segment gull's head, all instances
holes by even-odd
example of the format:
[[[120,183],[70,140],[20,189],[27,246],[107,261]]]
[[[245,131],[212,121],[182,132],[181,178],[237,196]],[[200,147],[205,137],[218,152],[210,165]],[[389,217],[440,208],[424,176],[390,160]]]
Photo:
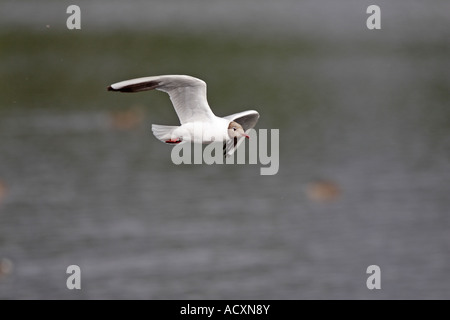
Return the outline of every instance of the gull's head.
[[[249,138],[249,137],[245,132],[242,126],[238,123],[234,121],[231,121],[228,127],[228,134],[231,139],[236,138],[244,137]]]

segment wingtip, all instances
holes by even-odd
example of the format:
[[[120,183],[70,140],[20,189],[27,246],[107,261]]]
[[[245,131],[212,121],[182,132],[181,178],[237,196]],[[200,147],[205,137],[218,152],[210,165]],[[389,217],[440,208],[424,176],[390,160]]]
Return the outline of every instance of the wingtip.
[[[148,79],[146,78],[139,78],[137,79],[128,80],[117,83],[116,83],[107,87],[107,91],[124,92],[132,93],[136,92],[145,91],[149,90],[156,89],[160,86],[161,82],[162,81],[149,80],[151,81],[144,81],[140,79]]]

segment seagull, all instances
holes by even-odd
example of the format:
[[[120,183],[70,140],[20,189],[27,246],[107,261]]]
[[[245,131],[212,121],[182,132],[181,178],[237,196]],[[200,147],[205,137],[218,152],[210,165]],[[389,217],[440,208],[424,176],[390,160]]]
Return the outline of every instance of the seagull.
[[[180,121],[180,126],[152,125],[152,131],[155,137],[164,143],[173,145],[181,143],[192,142],[196,143],[209,144],[213,142],[223,142],[224,156],[231,156],[244,139],[242,138],[250,138],[248,134],[251,129],[255,126],[259,118],[259,113],[254,110],[250,110],[237,113],[223,117],[216,116],[212,111],[208,103],[206,93],[206,83],[202,80],[191,76],[183,75],[162,75],[158,76],[143,77],[124,81],[113,84],[108,87],[108,91],[129,92],[137,92],[150,90],[154,89],[168,93]]]

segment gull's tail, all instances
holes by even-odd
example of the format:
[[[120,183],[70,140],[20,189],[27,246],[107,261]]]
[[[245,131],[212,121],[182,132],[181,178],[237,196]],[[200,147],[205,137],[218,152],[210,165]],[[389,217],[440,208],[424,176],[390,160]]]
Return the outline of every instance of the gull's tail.
[[[152,124],[152,131],[155,137],[161,141],[165,143],[174,143],[174,139],[178,137],[174,137],[173,134],[174,130],[178,128],[178,126],[172,126],[158,125]]]

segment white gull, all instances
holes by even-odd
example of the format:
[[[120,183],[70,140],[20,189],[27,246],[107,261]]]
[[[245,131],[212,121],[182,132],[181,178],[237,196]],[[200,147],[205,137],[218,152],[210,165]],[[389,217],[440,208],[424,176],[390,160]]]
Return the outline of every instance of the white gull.
[[[175,144],[187,142],[191,142],[207,144],[214,142],[221,141],[224,143],[224,154],[228,156],[232,155],[235,150],[243,140],[244,137],[249,138],[248,133],[256,124],[259,118],[259,113],[254,110],[250,110],[237,113],[223,117],[216,116],[212,111],[207,101],[206,90],[206,83],[200,79],[185,75],[162,75],[160,76],[155,76],[132,79],[116,83],[108,87],[108,91],[131,92],[137,92],[155,89],[168,93],[180,121],[181,126],[152,125],[153,134],[161,141],[168,144]]]

